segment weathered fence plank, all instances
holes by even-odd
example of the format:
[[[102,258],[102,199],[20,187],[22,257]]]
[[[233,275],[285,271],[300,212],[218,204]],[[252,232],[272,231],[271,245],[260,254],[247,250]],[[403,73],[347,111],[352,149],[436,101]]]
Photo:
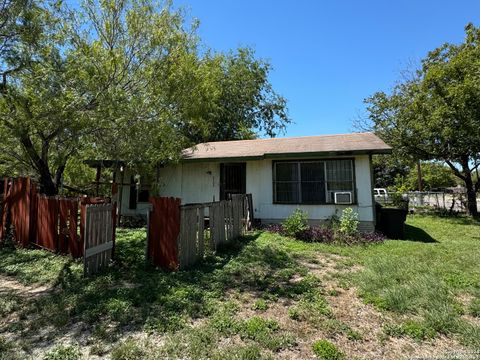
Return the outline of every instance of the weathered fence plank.
[[[100,204],[96,205],[86,205],[85,219],[84,246],[84,276],[91,275],[108,266],[112,258],[112,251],[114,242],[113,231],[114,231],[113,224],[114,220],[112,216],[112,204]]]
[[[198,228],[198,250],[199,256],[203,259],[205,251],[205,207],[202,207],[198,208],[198,218],[197,222]]]

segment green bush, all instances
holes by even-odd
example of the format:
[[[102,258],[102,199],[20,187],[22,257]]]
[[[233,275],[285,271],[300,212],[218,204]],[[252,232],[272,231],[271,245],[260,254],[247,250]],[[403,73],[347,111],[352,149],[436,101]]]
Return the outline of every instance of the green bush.
[[[344,209],[340,218],[340,220],[339,231],[343,234],[350,236],[354,236],[357,232],[358,224],[359,223],[358,218],[358,213],[353,210],[351,207]]]
[[[302,232],[308,229],[308,216],[306,212],[299,209],[297,209],[287,218],[286,218],[282,224],[283,226],[283,230],[287,236],[295,237]]]
[[[315,354],[319,359],[326,360],[341,360],[345,358],[343,354],[335,345],[330,342],[326,340],[319,340],[314,343],[312,347]]]

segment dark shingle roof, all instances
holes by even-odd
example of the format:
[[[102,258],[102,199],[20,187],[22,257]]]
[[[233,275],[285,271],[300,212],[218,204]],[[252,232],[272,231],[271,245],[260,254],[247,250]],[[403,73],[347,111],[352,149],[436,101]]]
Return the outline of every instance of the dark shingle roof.
[[[357,133],[334,135],[311,136],[299,137],[228,141],[202,143],[183,151],[183,159],[187,161],[217,160],[226,159],[251,159],[274,158],[297,156],[316,156],[366,154],[371,154],[390,153],[392,148],[374,134],[369,132]]]

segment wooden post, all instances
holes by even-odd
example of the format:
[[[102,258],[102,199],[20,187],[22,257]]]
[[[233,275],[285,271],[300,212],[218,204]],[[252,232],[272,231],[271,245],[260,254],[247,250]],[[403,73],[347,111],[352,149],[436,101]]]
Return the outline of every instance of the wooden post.
[[[124,178],[125,169],[122,167],[124,166],[120,166],[121,179],[120,180],[120,186],[118,190],[118,197],[119,195],[118,202],[118,215],[116,220],[117,222],[117,226],[121,225],[120,224],[120,220],[122,211],[123,196]]]

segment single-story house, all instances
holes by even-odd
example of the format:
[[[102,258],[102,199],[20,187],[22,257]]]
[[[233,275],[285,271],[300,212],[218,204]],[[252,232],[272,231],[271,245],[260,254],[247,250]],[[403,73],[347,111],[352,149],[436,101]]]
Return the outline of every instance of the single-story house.
[[[319,223],[341,213],[344,208],[351,207],[358,213],[360,222],[359,229],[365,231],[373,231],[375,224],[375,207],[373,188],[371,159],[373,154],[391,153],[391,148],[372,132],[335,135],[213,142],[199,144],[184,151],[181,163],[160,167],[158,174],[158,188],[161,196],[181,197],[182,204],[210,202],[227,199],[231,193],[251,193],[253,198],[254,217],[264,223],[281,222],[297,208],[307,211],[310,223]]]

